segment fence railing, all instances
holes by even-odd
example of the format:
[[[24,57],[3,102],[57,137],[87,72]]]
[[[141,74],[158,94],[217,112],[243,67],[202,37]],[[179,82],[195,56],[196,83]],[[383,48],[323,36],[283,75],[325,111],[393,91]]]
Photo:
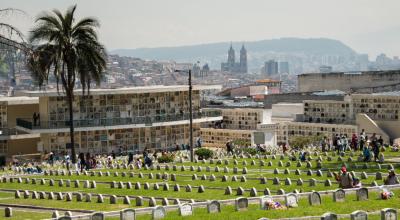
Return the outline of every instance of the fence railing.
[[[113,126],[120,125],[141,124],[145,124],[146,126],[150,126],[154,123],[169,122],[176,121],[189,120],[191,114],[187,113],[181,114],[165,114],[144,116],[140,116],[125,118],[112,118],[90,119],[81,119],[73,121],[75,128],[82,127],[96,127]],[[36,121],[32,119],[22,118],[16,118],[17,126],[25,128],[30,130],[41,129],[69,128],[70,124],[70,120],[41,121]],[[217,117],[222,115],[219,111],[208,111],[204,112],[193,112],[193,119],[198,119],[208,117]]]

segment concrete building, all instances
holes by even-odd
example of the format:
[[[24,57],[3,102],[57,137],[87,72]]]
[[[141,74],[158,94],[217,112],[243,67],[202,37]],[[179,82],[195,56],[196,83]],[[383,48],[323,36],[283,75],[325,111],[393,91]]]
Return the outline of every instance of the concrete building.
[[[340,101],[344,100],[345,93],[340,91],[334,90],[333,91],[315,92],[297,92],[287,93],[273,94],[269,94],[264,97],[264,106],[267,110],[268,109],[272,108],[273,104],[282,103],[302,103],[304,99],[305,100],[335,100]]]
[[[400,70],[393,70],[391,71],[379,71],[357,72],[351,72],[347,73],[343,72],[323,73],[310,73],[302,74],[298,75],[298,92],[309,92],[331,90],[339,90],[347,92],[370,93],[388,91],[393,91],[400,90]]]
[[[279,73],[289,73],[289,62],[285,61],[281,61],[280,63],[279,61]]]
[[[239,87],[229,88],[225,90],[220,92],[219,95],[224,96],[231,97],[229,98],[242,97],[248,97],[252,99],[257,101],[259,100],[263,101],[265,96],[269,94],[279,94],[281,90],[281,81],[269,79],[261,79],[263,80],[258,80],[253,83],[247,85],[243,85]]]
[[[276,124],[277,143],[290,142],[290,136],[295,136],[299,134],[314,135],[327,135],[330,139],[332,134],[344,134],[351,135],[356,131],[361,131],[363,128],[369,137],[374,133],[378,136],[382,136],[383,140],[388,143],[400,138],[400,122],[399,118],[400,102],[400,92],[382,92],[384,93],[362,94],[356,94],[346,95],[342,101],[332,100],[304,100],[302,104],[299,104],[297,109],[293,106],[288,107],[284,105],[295,105],[286,103],[272,105],[272,123]],[[303,112],[299,111],[302,105]]]
[[[295,121],[298,116],[304,114],[304,107],[303,103],[276,103],[278,104],[273,104],[271,110],[272,111],[271,118],[271,122],[274,123],[287,122],[291,121]]]
[[[249,107],[225,107],[221,108],[203,109],[206,110],[216,110],[221,112],[223,118],[221,121],[212,123],[204,123],[201,129],[201,136],[204,146],[211,147],[225,147],[225,144],[229,141],[235,141],[240,140],[246,142],[250,145],[259,144],[265,144],[265,140],[256,140],[255,137],[259,124],[266,124],[270,123],[271,116],[269,110],[261,108]]]
[[[16,129],[16,119],[22,117],[27,118],[31,118],[34,112],[39,112],[38,98],[24,97],[0,97],[0,154],[9,158],[14,155],[37,153],[37,144],[40,139],[40,134],[30,134]]]
[[[266,62],[265,61],[264,68],[264,72],[266,75],[267,76],[275,75],[279,73],[278,62],[277,62],[274,60],[270,60]]]
[[[355,118],[352,111],[349,100],[344,101],[324,100],[304,100],[304,109],[303,120],[304,122],[317,123],[341,124],[350,124],[354,123]]]
[[[208,147],[213,147],[224,148],[226,147],[226,143],[230,141],[237,141],[239,140],[243,142],[247,142],[250,146],[255,144],[254,139],[254,130],[247,130],[227,129],[205,128],[201,128],[201,137],[203,145],[203,146]]]
[[[75,91],[75,99],[73,105],[74,110],[75,142],[76,152],[107,153],[120,149],[140,152],[145,148],[160,150],[166,150],[175,146],[189,143],[189,111],[188,86],[150,86],[148,87],[137,87],[114,89],[92,89],[89,96],[82,97],[82,91]],[[51,151],[60,153],[68,150],[70,140],[69,129],[69,116],[65,97],[56,91],[34,91],[24,93],[32,97],[38,97],[40,117],[40,124],[34,124],[31,118],[22,117],[17,120],[17,129],[32,134],[40,134],[39,148],[47,152]],[[193,86],[193,119],[194,138],[199,137],[200,123],[214,121],[223,119],[217,111],[203,113],[200,107],[200,90],[213,89],[220,86]]]
[[[278,145],[285,144],[290,144],[293,139],[298,136],[325,136],[331,139],[337,134],[348,135],[346,136],[350,138],[353,134],[358,134],[358,129],[356,125],[331,124],[318,123],[296,122],[284,122],[276,124],[276,141]]]

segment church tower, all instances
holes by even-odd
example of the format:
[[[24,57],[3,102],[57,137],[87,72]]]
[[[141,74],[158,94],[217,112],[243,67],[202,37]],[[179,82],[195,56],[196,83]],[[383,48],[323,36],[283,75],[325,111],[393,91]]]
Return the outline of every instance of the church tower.
[[[244,44],[243,44],[241,49],[240,52],[240,72],[245,73],[247,73],[248,69],[247,64],[247,52],[244,46]]]
[[[230,69],[233,69],[235,65],[235,52],[232,46],[232,43],[228,52],[228,60],[227,62]]]

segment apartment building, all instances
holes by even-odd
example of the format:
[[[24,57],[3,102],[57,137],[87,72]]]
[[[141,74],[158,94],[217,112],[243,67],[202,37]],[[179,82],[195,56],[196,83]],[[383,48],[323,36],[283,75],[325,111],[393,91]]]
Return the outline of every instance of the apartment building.
[[[92,89],[89,96],[83,96],[81,91],[75,91],[75,98],[73,104],[73,112],[75,132],[75,145],[77,152],[103,153],[116,152],[120,149],[127,151],[141,152],[145,148],[163,150],[174,148],[178,145],[184,145],[189,144],[189,97],[188,86],[150,86],[148,87],[137,87],[113,89]],[[69,115],[65,97],[56,91],[34,91],[24,93],[31,97],[38,97],[39,102],[40,122],[35,124],[31,118],[17,118],[17,128],[28,133],[40,134],[39,149],[44,151],[63,152],[67,151],[70,145],[69,122]],[[193,137],[199,137],[200,123],[210,122],[222,119],[218,111],[208,111],[203,113],[200,107],[200,91],[210,89],[220,89],[220,86],[194,86],[192,95],[193,113]]]

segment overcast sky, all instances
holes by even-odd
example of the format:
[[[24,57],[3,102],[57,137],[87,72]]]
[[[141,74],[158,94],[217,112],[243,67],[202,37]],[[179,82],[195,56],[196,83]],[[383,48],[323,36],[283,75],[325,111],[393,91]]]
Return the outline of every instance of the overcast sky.
[[[316,38],[323,37],[340,40],[360,53],[368,53],[373,60],[377,54],[384,52],[389,56],[400,55],[400,47],[398,43],[400,39],[400,0],[139,0],[82,0],[78,1],[68,0],[1,0],[1,8],[11,7],[21,9],[27,12],[32,18],[19,18],[13,17],[9,19],[2,17],[0,21],[7,21],[25,32],[33,25],[33,20],[41,11],[56,8],[64,10],[69,6],[77,3],[78,7],[77,12],[77,17],[90,16],[97,17],[101,23],[100,35],[102,42],[110,49],[186,45],[226,41],[246,41],[288,37]]]

